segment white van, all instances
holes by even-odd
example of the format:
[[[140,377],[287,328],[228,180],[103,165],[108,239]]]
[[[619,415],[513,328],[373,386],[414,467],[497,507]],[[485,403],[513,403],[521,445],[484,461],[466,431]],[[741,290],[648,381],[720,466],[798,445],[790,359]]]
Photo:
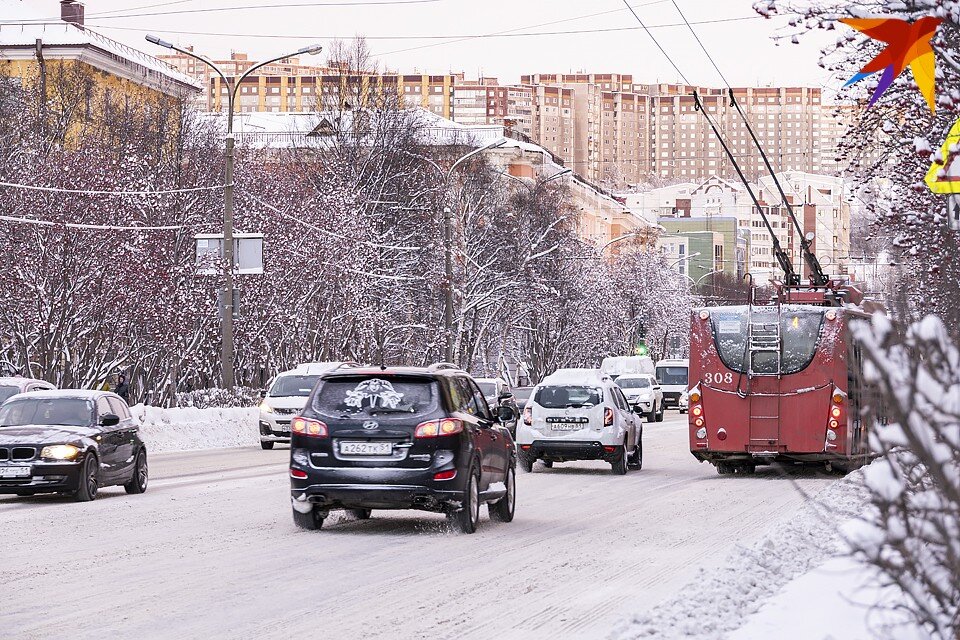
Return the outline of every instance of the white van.
[[[656,366],[656,378],[660,385],[663,393],[665,407],[679,408],[682,413],[686,411],[685,393],[687,392],[689,359],[666,359],[658,362]]]
[[[326,362],[304,363],[291,370],[279,373],[269,384],[259,407],[259,425],[260,441],[262,449],[272,449],[275,443],[290,443],[290,424],[294,416],[300,413],[304,407],[308,397],[322,374],[343,367],[353,367],[360,366],[355,362]]]
[[[609,376],[595,369],[560,369],[535,387],[524,409],[523,418],[518,425],[516,440],[519,446],[519,462],[522,470],[531,471],[534,462],[541,459],[548,468],[555,462],[579,460],[602,460],[611,464],[613,472],[618,475],[625,474],[628,469],[640,469],[642,464],[642,429],[640,417],[634,413],[621,390]]]
[[[608,376],[615,381],[618,376],[628,374],[654,374],[654,365],[652,359],[648,356],[616,356],[604,358],[600,366],[600,371]]]

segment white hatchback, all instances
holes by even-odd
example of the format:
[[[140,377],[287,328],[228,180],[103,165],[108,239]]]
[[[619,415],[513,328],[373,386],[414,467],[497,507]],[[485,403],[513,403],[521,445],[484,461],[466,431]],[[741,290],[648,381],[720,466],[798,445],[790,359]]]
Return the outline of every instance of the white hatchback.
[[[641,469],[642,462],[642,422],[631,408],[622,391],[609,376],[595,369],[560,369],[535,387],[524,409],[523,418],[518,426],[516,440],[519,446],[519,460],[522,470],[530,471],[535,461],[542,460],[549,469],[556,462],[579,460],[601,460],[610,463],[615,474],[622,475],[629,469]]]

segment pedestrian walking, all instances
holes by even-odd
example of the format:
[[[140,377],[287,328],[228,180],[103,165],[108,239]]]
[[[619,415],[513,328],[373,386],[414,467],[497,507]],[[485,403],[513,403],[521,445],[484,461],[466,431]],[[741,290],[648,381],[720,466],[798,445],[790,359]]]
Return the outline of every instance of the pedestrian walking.
[[[129,386],[126,381],[126,378],[124,374],[118,375],[118,380],[116,388],[115,393],[122,398],[125,402],[129,404]]]

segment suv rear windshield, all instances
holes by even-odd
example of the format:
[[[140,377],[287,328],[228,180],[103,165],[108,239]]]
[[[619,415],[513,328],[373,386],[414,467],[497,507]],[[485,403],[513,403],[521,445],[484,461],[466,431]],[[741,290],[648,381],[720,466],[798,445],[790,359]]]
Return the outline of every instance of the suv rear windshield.
[[[0,403],[5,401],[14,395],[18,394],[20,392],[19,388],[15,386],[10,386],[4,385],[0,387]]]
[[[640,389],[649,388],[652,386],[648,378],[629,378],[619,377],[615,383],[622,389]]]
[[[47,425],[82,426],[90,425],[92,421],[92,406],[88,400],[80,398],[24,398],[7,402],[0,410],[0,426]]]
[[[775,351],[754,351],[751,364],[748,357],[748,311],[746,307],[715,308],[710,311],[711,324],[715,343],[721,359],[727,367],[737,372],[746,373],[750,370],[755,374],[792,374],[803,370],[810,364],[816,352],[825,310],[795,305],[782,305],[778,319],[775,309],[754,309],[749,319],[754,325],[763,324],[778,327],[781,345],[779,355],[780,365],[778,373],[778,357]]]
[[[323,381],[313,401],[313,409],[320,414],[331,417],[364,418],[372,416],[391,417],[402,417],[433,413],[438,407],[439,398],[436,383],[428,379],[393,377],[342,378]]]
[[[565,385],[559,386],[544,386],[537,389],[534,402],[545,408],[557,408],[595,406],[601,403],[601,389],[593,387]]]
[[[313,389],[320,377],[319,375],[300,375],[288,374],[277,378],[270,390],[269,395],[273,397],[292,397],[299,396],[304,397],[308,396]]]
[[[492,397],[496,395],[496,383],[492,382],[483,382],[477,381],[477,384],[485,397]]]

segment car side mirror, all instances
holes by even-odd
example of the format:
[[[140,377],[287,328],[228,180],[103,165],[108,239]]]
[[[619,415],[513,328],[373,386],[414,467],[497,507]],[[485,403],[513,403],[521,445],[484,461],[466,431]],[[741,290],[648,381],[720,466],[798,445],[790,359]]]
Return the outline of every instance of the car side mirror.
[[[263,389],[259,391],[259,397],[261,400],[265,399],[267,394],[267,390],[265,389]]]
[[[100,418],[100,425],[108,427],[113,426],[119,424],[120,420],[119,416],[115,414],[103,414]]]
[[[496,416],[498,421],[502,423],[505,422],[509,422],[517,418],[517,413],[512,407],[505,405],[501,405],[496,408]]]

